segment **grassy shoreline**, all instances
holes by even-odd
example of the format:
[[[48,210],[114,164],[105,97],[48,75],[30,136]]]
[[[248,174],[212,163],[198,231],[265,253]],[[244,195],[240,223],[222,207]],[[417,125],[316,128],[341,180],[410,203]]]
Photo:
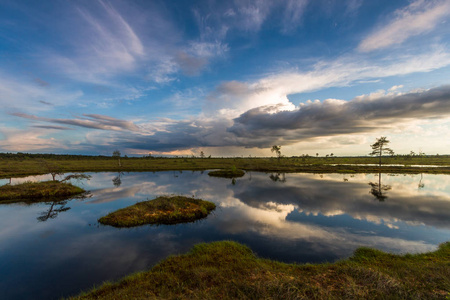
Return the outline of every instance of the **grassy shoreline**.
[[[342,173],[411,173],[416,174],[421,173],[450,174],[450,155],[418,157],[384,157],[382,166],[359,166],[355,164],[376,164],[378,159],[371,157],[335,157],[331,158],[319,157],[295,157],[283,158],[278,161],[276,158],[120,158],[120,166],[118,160],[111,157],[72,156],[68,157],[55,155],[48,158],[41,158],[37,156],[18,156],[4,157],[0,156],[0,178],[8,178],[43,174],[47,174],[56,169],[59,172],[94,172],[167,171],[190,170],[194,171],[218,169],[229,169],[233,167],[247,171],[274,172]],[[412,167],[412,165],[438,165],[443,167]],[[386,164],[398,164],[401,166],[386,166]]]
[[[111,213],[99,219],[99,223],[116,227],[132,227],[149,224],[174,224],[192,222],[206,217],[210,212],[216,208],[215,204],[211,202],[182,196],[174,196],[170,197],[162,196],[155,199],[148,201],[139,202],[135,204]]]
[[[231,299],[240,298],[263,299],[353,299],[447,299],[450,295],[450,242],[440,245],[439,249],[433,252],[418,254],[395,255],[368,248],[358,248],[351,258],[332,263],[299,265],[282,263],[256,257],[249,248],[234,242],[225,241],[196,245],[188,254],[169,257],[148,271],[129,276],[116,283],[106,283],[98,288],[70,299],[145,299],[149,298],[172,299]]]
[[[57,181],[45,181],[43,182],[26,182],[21,184],[13,185],[8,185],[0,186],[0,203],[10,202],[16,200],[38,201],[44,199],[64,198],[81,194],[85,192],[85,190],[71,184]]]

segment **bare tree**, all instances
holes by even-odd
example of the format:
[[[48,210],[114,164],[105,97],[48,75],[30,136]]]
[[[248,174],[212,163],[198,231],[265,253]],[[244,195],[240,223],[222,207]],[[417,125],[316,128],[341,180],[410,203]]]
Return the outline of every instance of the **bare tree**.
[[[379,157],[379,166],[381,166],[381,158],[384,153],[386,154],[393,155],[394,155],[394,151],[386,146],[391,142],[385,137],[379,137],[381,138],[377,138],[375,143],[371,145],[372,150],[374,150],[368,155],[377,156]]]
[[[63,171],[62,173],[62,168],[58,165],[54,163],[44,160],[41,161],[44,167],[47,171],[47,172],[51,174],[53,182],[54,181],[56,181],[56,176],[60,175],[64,175]]]
[[[275,152],[277,156],[278,160],[279,161],[282,155],[281,154],[281,146],[275,145],[273,145],[271,149],[271,152]]]
[[[118,158],[118,164],[120,168],[121,164],[120,160],[121,154],[119,150],[114,150],[116,151],[113,151],[112,157],[117,158]]]

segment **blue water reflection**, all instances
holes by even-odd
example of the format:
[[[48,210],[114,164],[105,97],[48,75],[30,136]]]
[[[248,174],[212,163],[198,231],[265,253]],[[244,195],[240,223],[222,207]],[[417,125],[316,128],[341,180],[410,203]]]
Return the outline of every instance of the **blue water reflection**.
[[[90,191],[88,197],[67,200],[61,203],[50,202],[33,204],[20,203],[0,205],[0,299],[54,299],[74,294],[107,280],[115,280],[134,272],[148,269],[156,263],[171,254],[186,253],[195,243],[221,240],[234,240],[248,245],[260,256],[287,262],[315,262],[332,261],[349,256],[358,246],[368,246],[396,253],[405,252],[420,252],[434,250],[438,244],[450,240],[450,175],[324,174],[282,174],[248,173],[233,184],[231,180],[209,177],[206,172],[108,173],[92,173],[91,181],[74,183]],[[98,224],[96,219],[114,210],[148,199],[167,194],[178,194],[197,197],[214,202],[219,206],[208,218],[195,223],[166,226],[146,226],[128,229],[119,229]],[[383,197],[377,197],[380,189]],[[21,181],[13,179],[12,184]],[[390,188],[381,190],[384,185]],[[45,176],[34,179],[42,180]]]

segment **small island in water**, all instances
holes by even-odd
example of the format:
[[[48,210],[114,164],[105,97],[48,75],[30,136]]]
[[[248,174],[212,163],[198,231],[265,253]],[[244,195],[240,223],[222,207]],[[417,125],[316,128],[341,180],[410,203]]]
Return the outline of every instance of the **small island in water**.
[[[68,197],[84,193],[85,190],[69,183],[57,181],[46,181],[42,182],[26,182],[21,184],[13,185],[6,185],[0,186],[0,202],[7,202],[16,200],[20,200],[37,201],[45,199],[59,198]]]
[[[148,224],[174,224],[194,221],[206,217],[211,211],[215,209],[216,205],[211,202],[183,196],[162,196],[152,200],[140,202],[128,207],[118,210],[99,219],[99,223],[116,227],[131,227]]]
[[[210,176],[216,177],[231,178],[236,178],[241,177],[245,175],[245,171],[241,170],[242,169],[237,169],[233,166],[232,168],[228,169],[223,169],[212,171],[211,171],[207,174]]]

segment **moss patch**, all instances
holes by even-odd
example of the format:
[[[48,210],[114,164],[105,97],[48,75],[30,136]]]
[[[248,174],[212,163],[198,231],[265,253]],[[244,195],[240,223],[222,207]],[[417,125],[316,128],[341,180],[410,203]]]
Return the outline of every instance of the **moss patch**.
[[[0,186],[0,202],[10,202],[13,200],[36,200],[56,198],[61,198],[73,196],[84,192],[86,191],[82,189],[69,183],[65,183],[57,181],[46,181],[44,182],[28,182],[20,184],[14,185],[8,185]]]
[[[351,258],[332,264],[302,265],[286,264],[256,257],[249,248],[234,242],[215,242],[213,243],[196,245],[191,252],[185,255],[169,257],[149,271],[129,276],[117,283],[108,283],[75,299],[201,299],[448,299],[450,291],[450,243],[443,244],[436,252],[413,255],[394,255],[367,248],[358,249]]]
[[[110,225],[116,227],[130,227],[148,224],[173,224],[187,222],[191,222],[206,217],[216,207],[214,203],[202,200],[181,196],[176,196],[170,197],[162,196],[153,200],[141,202],[131,206],[118,210],[103,217],[98,220],[101,224]]]
[[[221,170],[218,170],[209,172],[208,175],[211,176],[217,177],[232,178],[236,178],[241,177],[245,175],[245,171],[238,169],[225,169]]]

